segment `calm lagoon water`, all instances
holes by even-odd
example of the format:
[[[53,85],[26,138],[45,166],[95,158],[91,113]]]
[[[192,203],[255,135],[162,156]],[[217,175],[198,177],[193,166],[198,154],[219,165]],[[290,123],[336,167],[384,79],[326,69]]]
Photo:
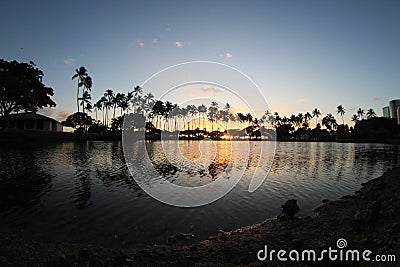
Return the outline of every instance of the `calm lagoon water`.
[[[219,229],[230,230],[260,222],[268,218],[276,216],[280,211],[280,205],[290,198],[296,198],[301,209],[300,216],[311,215],[314,208],[320,205],[322,199],[335,199],[359,189],[361,183],[379,176],[389,168],[400,165],[400,147],[396,145],[376,144],[329,143],[294,143],[278,142],[275,157],[268,177],[257,191],[249,193],[247,189],[251,178],[250,172],[256,168],[259,158],[253,155],[251,151],[257,151],[260,142],[250,142],[250,155],[245,174],[234,189],[220,200],[205,206],[194,208],[180,208],[167,205],[154,200],[141,190],[130,174],[124,160],[121,142],[65,142],[53,144],[0,144],[0,231],[16,234],[24,237],[55,241],[86,243],[114,247],[140,246],[147,244],[164,244],[169,236],[180,232],[196,234],[198,240],[216,233]],[[211,165],[201,171],[196,171],[178,168],[172,165],[165,156],[160,142],[155,141],[145,144],[155,167],[164,178],[173,183],[185,185],[200,185],[209,183],[226,169],[229,160],[230,142],[215,142],[217,153]],[[189,159],[194,159],[200,156],[199,141],[179,141],[179,147],[182,154]]]

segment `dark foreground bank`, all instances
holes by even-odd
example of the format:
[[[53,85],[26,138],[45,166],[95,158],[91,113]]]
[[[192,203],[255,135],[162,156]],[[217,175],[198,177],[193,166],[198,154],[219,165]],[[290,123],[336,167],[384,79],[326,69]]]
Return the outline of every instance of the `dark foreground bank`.
[[[1,235],[0,240],[0,266],[7,266],[267,266],[399,266],[400,262],[400,168],[388,171],[382,176],[364,184],[361,190],[334,201],[324,200],[324,204],[316,210],[316,216],[299,219],[279,215],[279,219],[271,219],[259,224],[229,232],[220,232],[206,240],[192,245],[181,243],[176,244],[148,247],[141,249],[110,249],[77,244],[51,243],[35,240],[27,240]],[[330,261],[326,253],[323,261],[317,262],[306,262],[278,261],[275,253],[272,262],[268,259],[264,261],[257,260],[257,253],[267,245],[268,251],[273,250],[277,251],[282,249],[287,251],[296,250],[301,253],[303,249],[314,249],[319,257],[321,251],[328,248],[337,249],[337,243],[338,239],[345,239],[347,243],[343,250],[357,250],[361,253],[365,250],[370,250],[370,262],[361,261],[357,262]],[[394,255],[396,262],[380,262],[372,261],[378,255]]]

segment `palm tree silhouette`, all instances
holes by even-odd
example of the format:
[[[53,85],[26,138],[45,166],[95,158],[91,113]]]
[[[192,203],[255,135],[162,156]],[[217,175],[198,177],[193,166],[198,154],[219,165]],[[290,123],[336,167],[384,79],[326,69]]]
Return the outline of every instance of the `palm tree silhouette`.
[[[79,113],[79,94],[80,86],[81,88],[84,84],[84,81],[85,79],[88,75],[87,71],[85,67],[81,66],[80,68],[75,70],[75,74],[72,76],[72,80],[75,80],[73,79],[78,78],[77,85],[77,107]]]
[[[326,125],[325,126],[328,130],[332,130],[332,129],[336,128],[337,124],[336,120],[332,114],[330,113],[326,115],[322,120],[322,125]]]
[[[104,105],[106,112],[106,126],[108,126],[108,110],[112,108],[114,99],[115,97],[114,93],[112,89],[107,89],[104,95],[106,102],[105,100]]]
[[[208,120],[211,122],[212,132],[214,128],[214,122],[216,121],[218,112],[218,103],[214,101],[212,101],[210,106],[208,110]]]
[[[351,117],[351,121],[353,121],[355,123],[359,121],[359,116],[356,114],[355,114]]]
[[[308,122],[313,116],[308,112],[307,111],[304,115],[305,122]]]
[[[357,110],[357,114],[359,118],[359,119],[363,119],[364,115],[364,110],[360,108]]]
[[[203,121],[203,125],[202,129],[204,130],[205,126],[204,128],[205,121],[204,123],[204,117],[207,112],[207,107],[203,104],[197,107],[199,114],[201,114]],[[200,118],[199,120],[199,128],[200,126]]]
[[[316,119],[316,124],[317,126],[317,122],[318,118],[321,114],[320,110],[317,108],[315,108],[312,112],[313,117],[317,118]]]
[[[102,99],[98,100],[93,106],[95,111],[96,121],[98,120],[97,112],[101,110],[102,110],[103,104]]]
[[[90,111],[92,107],[91,104],[91,96],[89,92],[88,91],[84,91],[81,98],[78,99],[81,100],[82,110],[83,113],[85,113],[85,108],[89,111]]]
[[[371,108],[369,110],[368,108],[366,115],[368,120],[369,119],[376,117],[376,114],[372,108]]]
[[[338,105],[340,106],[337,106],[337,114],[340,114],[342,118],[342,122],[344,126],[344,121],[343,116],[345,113],[346,112],[343,106],[342,105]]]
[[[168,132],[170,129],[169,125],[170,119],[170,114],[171,112],[174,108],[174,106],[172,102],[168,101],[166,101],[165,106],[165,110],[164,114],[165,122]],[[165,124],[164,126],[164,131],[165,129]]]

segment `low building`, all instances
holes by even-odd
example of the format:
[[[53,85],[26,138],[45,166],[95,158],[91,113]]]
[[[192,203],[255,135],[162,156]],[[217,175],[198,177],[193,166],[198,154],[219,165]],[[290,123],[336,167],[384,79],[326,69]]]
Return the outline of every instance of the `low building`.
[[[52,118],[32,112],[23,113],[13,114],[9,115],[7,119],[7,128],[21,129],[34,130],[44,131],[59,132],[63,132],[63,127],[61,123]]]

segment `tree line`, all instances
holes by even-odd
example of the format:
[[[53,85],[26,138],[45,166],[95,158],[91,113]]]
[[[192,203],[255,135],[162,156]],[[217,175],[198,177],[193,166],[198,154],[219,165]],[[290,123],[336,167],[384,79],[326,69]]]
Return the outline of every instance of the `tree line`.
[[[276,112],[267,111],[258,118],[250,113],[236,112],[229,103],[222,104],[212,101],[208,106],[205,104],[180,106],[169,101],[156,100],[152,93],[143,93],[143,89],[139,86],[134,87],[132,91],[125,93],[107,89],[97,101],[92,102],[91,94],[93,85],[93,80],[84,66],[75,70],[71,78],[76,81],[76,98],[77,112],[69,116],[62,124],[75,128],[77,132],[87,133],[120,134],[125,116],[131,116],[132,128],[137,131],[142,130],[150,137],[160,137],[161,131],[182,135],[187,138],[220,137],[224,135],[236,136],[240,138],[249,136],[254,139],[269,138],[273,138],[272,129],[276,128],[276,136],[278,140],[327,140],[340,139],[369,138],[375,139],[379,136],[388,136],[396,131],[397,124],[392,119],[378,118],[372,107],[366,111],[360,108],[350,117],[355,126],[346,125],[343,117],[347,110],[341,105],[337,106],[336,111],[340,124],[332,113],[327,114],[319,120],[322,114],[318,107],[308,112],[282,116]],[[54,94],[54,90],[43,83],[43,73],[33,62],[21,63],[14,61],[10,62],[0,59],[0,124],[7,125],[7,118],[10,114],[22,111],[36,111],[45,107],[55,107],[56,103],[51,98]],[[314,128],[309,126],[315,118]],[[379,132],[378,129],[385,129],[387,132]]]
[[[169,101],[156,100],[151,92],[144,94],[141,87],[137,86],[130,92],[125,93],[115,92],[111,89],[107,89],[101,97],[92,104],[90,92],[91,92],[92,80],[83,66],[75,71],[71,79],[77,79],[77,106],[78,112],[70,116],[63,124],[69,126],[82,129],[92,133],[121,131],[124,116],[128,114],[134,114],[136,122],[140,121],[143,123],[137,123],[137,129],[143,128],[150,135],[160,135],[161,131],[170,132],[179,132],[189,137],[210,136],[212,132],[220,135],[229,131],[238,134],[237,130],[244,135],[257,138],[262,138],[263,133],[271,133],[265,130],[275,127],[278,140],[325,140],[337,138],[351,138],[355,127],[346,125],[343,117],[347,110],[341,105],[336,106],[336,113],[341,119],[340,125],[332,113],[327,114],[318,121],[322,114],[318,107],[309,112],[294,114],[287,117],[281,115],[277,112],[273,113],[267,110],[260,118],[256,118],[250,113],[233,112],[232,106],[228,103],[221,105],[214,101],[209,104],[179,106]],[[366,112],[360,107],[351,118],[355,125],[359,122],[365,120],[370,120],[377,117],[375,111],[370,107]],[[314,128],[309,127],[312,119],[316,119]],[[94,119],[85,112],[95,115]],[[82,112],[78,111],[81,105]]]

